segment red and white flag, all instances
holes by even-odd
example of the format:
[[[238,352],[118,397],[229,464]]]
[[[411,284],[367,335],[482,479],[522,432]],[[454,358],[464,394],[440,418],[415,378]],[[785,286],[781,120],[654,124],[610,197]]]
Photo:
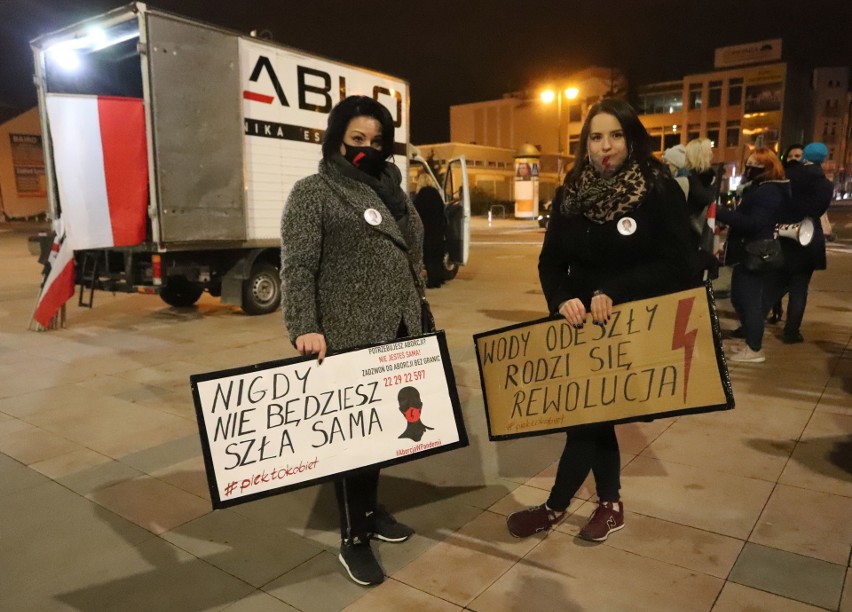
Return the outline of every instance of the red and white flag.
[[[43,327],[48,329],[53,318],[65,302],[73,296],[75,291],[75,275],[73,251],[68,241],[58,236],[54,239],[48,261],[49,270],[42,286],[33,319]]]
[[[703,228],[701,249],[706,252],[715,255],[719,249],[719,229],[716,224],[716,214],[717,204],[715,201],[710,203],[706,215],[705,227]]]
[[[705,230],[711,237],[707,242],[706,246],[708,252],[716,256],[719,256],[720,246],[719,236],[721,233],[721,228],[716,223],[716,202],[711,202],[710,206],[707,210],[707,229]]]
[[[49,261],[50,265],[32,319],[47,329],[60,308],[75,293],[74,250],[137,245],[145,240],[148,197],[148,168],[144,110],[142,99],[48,94],[47,109],[59,203],[61,235],[54,241]]]
[[[144,241],[146,230],[146,212],[148,200],[148,168],[144,110],[142,99],[52,94],[47,95],[47,108],[61,216],[66,238],[74,250],[135,245]]]

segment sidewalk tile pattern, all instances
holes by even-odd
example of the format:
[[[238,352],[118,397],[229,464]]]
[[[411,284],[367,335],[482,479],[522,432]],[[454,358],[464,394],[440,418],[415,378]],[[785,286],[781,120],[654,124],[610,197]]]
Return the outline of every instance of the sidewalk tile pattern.
[[[506,515],[546,500],[565,438],[562,433],[495,443],[488,440],[472,334],[542,316],[544,304],[535,269],[542,231],[523,221],[475,219],[470,265],[429,297],[440,326],[445,328],[470,441],[467,448],[390,468],[381,475],[380,498],[397,517],[418,532],[405,544],[372,543],[388,579],[377,587],[363,588],[350,581],[338,562],[338,528],[333,486],[325,484],[212,512],[188,378],[192,374],[294,356],[278,314],[251,318],[205,294],[193,309],[170,309],[155,296],[96,294],[93,310],[69,303],[67,328],[43,333],[26,331],[40,280],[40,267],[26,249],[26,233],[0,226],[0,535],[0,610],[226,610],[230,612],[451,610],[508,611],[525,610],[852,611],[852,287],[852,248],[840,241],[830,248],[828,271],[814,274],[801,345],[780,342],[781,326],[766,326],[766,364],[731,365],[736,410],[618,426],[627,527],[601,544],[588,543],[575,537],[596,506],[591,476],[569,506],[567,518],[550,532],[519,541],[507,534]],[[728,299],[717,300],[723,329],[737,325]]]

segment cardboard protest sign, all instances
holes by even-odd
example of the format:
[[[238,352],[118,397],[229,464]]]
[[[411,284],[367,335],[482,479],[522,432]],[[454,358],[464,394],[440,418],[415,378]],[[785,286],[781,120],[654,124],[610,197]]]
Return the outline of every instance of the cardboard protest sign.
[[[437,333],[333,354],[319,366],[316,359],[303,357],[190,376],[213,507],[222,508],[328,480],[360,467],[391,465],[466,446],[467,439],[444,333]]]
[[[588,324],[577,330],[562,317],[548,318],[474,335],[490,438],[494,440],[549,433],[580,425],[603,422],[619,423],[657,417],[734,408],[734,400],[723,352],[717,315],[710,288],[697,288],[688,291],[614,306],[612,319],[604,326]]]

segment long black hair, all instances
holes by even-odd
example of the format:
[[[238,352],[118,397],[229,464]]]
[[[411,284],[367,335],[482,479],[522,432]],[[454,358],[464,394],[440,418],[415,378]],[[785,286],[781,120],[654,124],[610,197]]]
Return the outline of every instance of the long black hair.
[[[588,155],[588,144],[591,120],[598,114],[605,113],[614,116],[618,121],[624,133],[628,154],[625,164],[635,161],[639,164],[640,170],[648,182],[650,187],[654,186],[659,179],[667,174],[667,170],[663,165],[653,154],[651,138],[632,106],[623,100],[612,98],[605,98],[593,105],[589,110],[581,131],[577,153],[578,157],[572,169],[566,178],[566,183],[572,183],[578,180],[584,170],[590,163]]]
[[[327,159],[332,155],[339,152],[347,127],[352,119],[359,116],[366,116],[376,119],[382,127],[382,152],[387,158],[393,154],[394,146],[394,122],[388,109],[378,102],[367,96],[349,96],[336,105],[329,114],[327,127],[322,144],[322,151],[323,159]]]

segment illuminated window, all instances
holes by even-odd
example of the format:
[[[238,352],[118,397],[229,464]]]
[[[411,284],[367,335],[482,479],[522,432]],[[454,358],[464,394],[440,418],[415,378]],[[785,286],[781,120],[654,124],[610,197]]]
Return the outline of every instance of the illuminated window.
[[[650,114],[666,113],[671,114],[681,112],[683,105],[682,93],[679,91],[655,92],[651,92],[640,95],[640,102],[643,113]]]

